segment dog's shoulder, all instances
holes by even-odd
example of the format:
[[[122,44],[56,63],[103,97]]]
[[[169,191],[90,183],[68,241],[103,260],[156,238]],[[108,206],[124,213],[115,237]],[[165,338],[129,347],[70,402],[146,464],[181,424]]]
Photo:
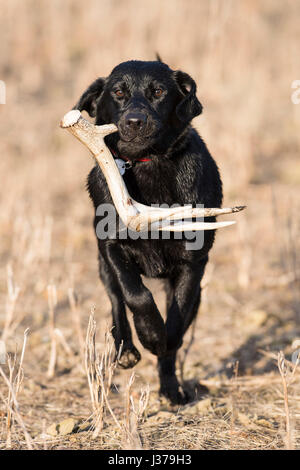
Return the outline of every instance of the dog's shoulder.
[[[222,183],[218,167],[214,159],[211,155],[204,141],[195,128],[190,127],[187,132],[184,148],[180,149],[176,152],[174,160],[177,168],[177,176],[176,178],[179,190],[185,193],[183,198],[190,198],[190,203],[202,203],[207,207],[220,207],[222,202]]]

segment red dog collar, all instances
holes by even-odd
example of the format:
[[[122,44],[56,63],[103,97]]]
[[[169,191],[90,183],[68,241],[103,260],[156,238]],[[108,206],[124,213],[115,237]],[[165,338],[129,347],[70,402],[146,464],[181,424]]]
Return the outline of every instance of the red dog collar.
[[[136,162],[144,162],[151,161],[151,158],[142,158],[136,159],[133,161],[122,155],[118,154],[118,153],[111,149],[110,150],[115,158],[120,158],[128,163],[132,164],[129,166],[134,166]]]

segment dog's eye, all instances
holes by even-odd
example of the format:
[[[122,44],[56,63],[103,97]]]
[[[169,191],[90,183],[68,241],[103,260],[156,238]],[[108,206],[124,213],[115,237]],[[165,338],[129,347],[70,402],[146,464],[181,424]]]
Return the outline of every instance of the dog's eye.
[[[154,91],[155,97],[161,97],[163,93],[163,90],[160,88],[156,88]]]
[[[124,97],[124,92],[122,90],[118,89],[119,90],[115,90],[115,92],[114,92],[116,96],[120,98]]]

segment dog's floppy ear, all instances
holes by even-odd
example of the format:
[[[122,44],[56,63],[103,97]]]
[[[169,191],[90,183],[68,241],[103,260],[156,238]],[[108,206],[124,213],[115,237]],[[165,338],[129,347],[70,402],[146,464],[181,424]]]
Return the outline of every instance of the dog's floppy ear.
[[[97,101],[101,95],[103,91],[106,79],[100,77],[93,82],[82,95],[77,103],[73,109],[77,109],[81,111],[86,110],[91,117],[95,117],[96,115]]]
[[[178,117],[181,121],[188,122],[198,115],[202,113],[202,106],[196,96],[196,84],[194,80],[186,73],[179,71],[175,71],[174,74],[175,79],[180,90],[184,96],[182,100],[179,103],[176,108],[176,113]]]

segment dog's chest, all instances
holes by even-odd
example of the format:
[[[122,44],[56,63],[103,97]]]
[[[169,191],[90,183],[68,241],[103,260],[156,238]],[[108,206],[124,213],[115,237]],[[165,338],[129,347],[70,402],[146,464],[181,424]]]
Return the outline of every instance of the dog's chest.
[[[176,184],[176,172],[172,164],[167,162],[160,164],[141,164],[129,172],[124,176],[125,182],[132,197],[140,202],[148,205],[155,204],[171,206],[171,205],[179,203],[178,198]]]

